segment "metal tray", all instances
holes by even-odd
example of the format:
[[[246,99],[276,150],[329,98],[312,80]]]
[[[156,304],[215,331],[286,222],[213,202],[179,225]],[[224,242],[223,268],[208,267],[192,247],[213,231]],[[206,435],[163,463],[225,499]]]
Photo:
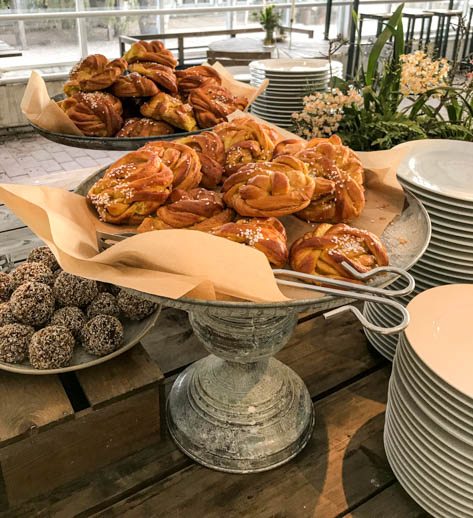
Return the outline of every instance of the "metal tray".
[[[161,306],[159,306],[155,312],[146,318],[140,321],[135,321],[127,319],[122,319],[124,337],[122,346],[111,353],[101,357],[94,356],[86,352],[81,346],[77,345],[74,350],[70,365],[66,367],[53,369],[37,369],[32,366],[26,361],[21,364],[8,363],[0,361],[0,370],[8,371],[22,374],[37,375],[56,374],[79,370],[87,368],[103,363],[116,357],[130,349],[140,341],[154,326],[160,314]]]
[[[151,137],[128,137],[124,138],[106,137],[97,137],[70,135],[57,133],[40,127],[28,121],[28,124],[38,133],[49,140],[68,146],[86,149],[91,149],[115,151],[132,151],[141,147],[151,141],[170,141],[207,131],[212,128],[201,129],[191,132],[174,133],[174,134]],[[55,101],[59,101],[65,98],[65,94],[59,94],[51,98]]]
[[[233,302],[213,301],[187,298],[173,299],[135,291],[127,288],[127,291],[164,305],[188,311],[208,311],[222,313],[240,318],[248,316],[260,316],[264,314],[268,316],[285,315],[289,311],[305,312],[311,310],[326,310],[344,305],[352,300],[345,297],[326,295],[321,297],[283,302],[257,303],[253,302]],[[417,198],[406,192],[405,205],[402,214],[396,217],[385,230],[381,237],[383,242],[387,249],[390,260],[390,265],[408,270],[414,265],[423,254],[429,243],[431,235],[431,226],[428,214]],[[103,176],[108,166],[96,171],[76,188],[75,193],[86,196],[91,186]],[[386,287],[399,277],[394,274],[375,278],[369,285],[379,287]],[[400,237],[404,238],[408,242],[402,245]],[[117,234],[121,228],[117,225]]]

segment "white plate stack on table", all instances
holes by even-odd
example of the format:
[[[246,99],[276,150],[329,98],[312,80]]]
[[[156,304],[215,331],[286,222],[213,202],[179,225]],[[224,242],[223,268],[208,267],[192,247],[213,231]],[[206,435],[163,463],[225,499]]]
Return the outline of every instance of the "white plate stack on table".
[[[419,199],[429,214],[432,227],[432,237],[425,253],[409,271],[416,280],[416,289],[411,295],[400,301],[406,303],[416,294],[436,286],[455,283],[473,283],[473,143],[469,142],[449,140],[420,140],[405,144],[411,148],[398,170],[398,179],[404,188]],[[391,326],[399,322],[399,316],[391,312],[384,306],[367,303],[363,313],[376,324],[384,323]],[[385,336],[377,335],[365,331],[370,342],[381,354],[392,360],[397,344],[397,335]]]
[[[473,284],[453,284],[438,287],[424,292],[413,299],[407,307],[412,319],[405,333],[401,335],[390,382],[384,437],[385,449],[391,467],[400,483],[416,502],[435,517],[444,518],[473,517],[473,378],[472,374],[473,356],[472,340],[473,332]]]
[[[303,111],[303,104],[302,99],[310,92],[323,92],[328,90],[330,79],[330,66],[328,60],[318,59],[269,59],[250,62],[251,85],[260,86],[265,79],[269,79],[269,84],[266,90],[251,104],[251,112],[267,121],[285,128],[292,126],[291,113]],[[343,65],[337,61],[332,61],[332,75],[342,77]]]

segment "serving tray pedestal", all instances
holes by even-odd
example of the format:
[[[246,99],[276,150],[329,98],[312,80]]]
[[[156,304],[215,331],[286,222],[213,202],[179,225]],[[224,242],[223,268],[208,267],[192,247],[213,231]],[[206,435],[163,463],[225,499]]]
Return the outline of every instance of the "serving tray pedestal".
[[[179,447],[189,456],[199,463],[217,470],[238,473],[252,473],[271,469],[287,462],[300,452],[308,442],[314,427],[313,405],[308,390],[298,375],[285,365],[271,357],[287,344],[297,323],[297,313],[292,312],[285,316],[263,317],[264,313],[257,317],[227,316],[220,310],[192,311],[188,316],[195,334],[211,354],[187,368],[175,381],[167,403],[168,426],[171,434]]]

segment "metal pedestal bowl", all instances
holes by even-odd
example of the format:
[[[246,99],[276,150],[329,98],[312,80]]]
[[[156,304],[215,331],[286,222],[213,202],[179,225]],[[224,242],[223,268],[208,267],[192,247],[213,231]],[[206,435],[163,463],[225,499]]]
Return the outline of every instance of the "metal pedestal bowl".
[[[350,301],[341,290],[339,295],[276,303],[230,302],[211,301],[183,298],[176,300],[139,292],[134,293],[158,303],[187,311],[194,333],[211,354],[187,368],[175,381],[167,403],[167,413],[169,430],[180,449],[196,461],[217,470],[238,473],[251,473],[270,469],[288,461],[304,448],[311,435],[315,421],[312,402],[307,389],[299,376],[286,366],[272,357],[288,342],[296,325],[299,312],[327,310],[341,306]],[[406,202],[403,212],[386,229],[382,236],[393,266],[408,270],[423,253],[430,239],[430,221],[423,207],[413,196],[406,194]],[[85,195],[90,187],[104,173],[99,171],[81,185],[76,192]],[[388,285],[396,279],[397,275],[385,275],[374,280],[370,285],[379,287]]]

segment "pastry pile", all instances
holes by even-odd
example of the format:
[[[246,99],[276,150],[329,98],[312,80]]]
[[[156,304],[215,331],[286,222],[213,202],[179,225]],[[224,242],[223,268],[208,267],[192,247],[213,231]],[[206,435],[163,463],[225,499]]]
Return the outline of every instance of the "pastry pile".
[[[353,228],[346,224],[360,215],[364,207],[363,168],[357,155],[334,135],[328,139],[286,140],[274,129],[249,117],[243,117],[219,124],[213,130],[170,142],[150,142],[136,151],[127,154],[108,168],[104,175],[89,191],[88,198],[102,220],[109,223],[138,225],[138,232],[181,228],[202,231],[253,247],[263,252],[273,267],[282,269],[288,261],[294,270],[338,279],[353,280],[353,276],[340,265],[344,260],[361,273],[389,264],[386,251],[378,237],[367,231]],[[292,214],[318,226],[298,239],[288,252],[286,230],[278,217]],[[189,87],[196,83],[187,78]]]
[[[248,99],[234,96],[222,83],[221,77],[214,68],[207,66],[196,66],[180,71],[175,70],[177,62],[172,53],[159,41],[140,41],[134,43],[123,57],[111,61],[101,54],[90,55],[75,65],[70,72],[69,77],[63,88],[67,98],[57,103],[84,135],[98,137],[150,137],[210,128],[226,120],[227,116],[237,109],[244,110],[248,104]]]

